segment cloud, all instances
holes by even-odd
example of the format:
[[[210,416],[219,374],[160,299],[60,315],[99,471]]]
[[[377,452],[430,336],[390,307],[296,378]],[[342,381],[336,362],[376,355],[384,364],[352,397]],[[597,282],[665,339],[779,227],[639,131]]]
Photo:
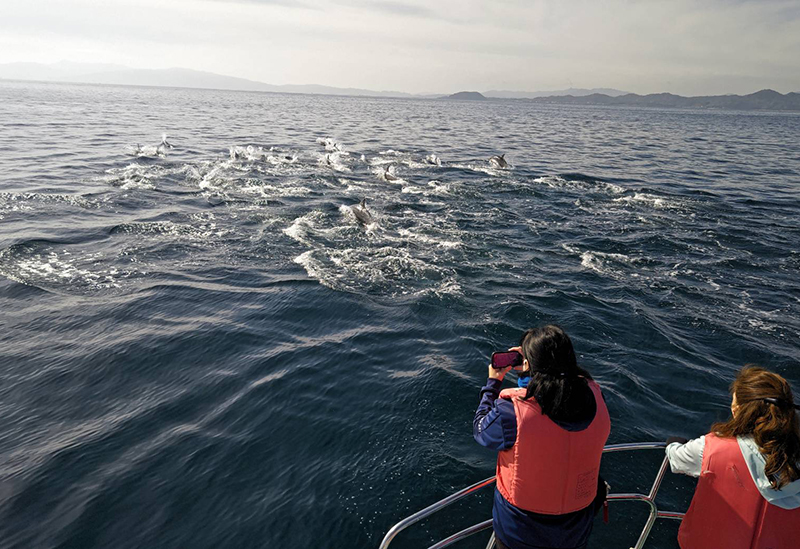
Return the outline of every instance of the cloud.
[[[209,2],[228,3],[250,4],[274,7],[300,8],[301,9],[314,9],[314,5],[298,0],[205,0]]]
[[[450,91],[511,87],[522,90],[555,89],[570,87],[611,87],[643,93],[662,91],[698,94],[751,92],[768,86],[783,91],[800,91],[800,9],[796,0],[710,0],[706,1],[594,0],[440,0],[424,3],[419,0],[141,0],[28,0],[8,4],[0,21],[0,62],[28,61],[49,62],[61,60],[119,63],[141,68],[185,67],[228,74],[277,84],[310,83],[407,91]]]
[[[339,4],[355,7],[365,10],[379,12],[391,15],[396,15],[408,17],[418,17],[438,19],[442,18],[437,12],[427,7],[422,5],[390,0],[339,0]]]

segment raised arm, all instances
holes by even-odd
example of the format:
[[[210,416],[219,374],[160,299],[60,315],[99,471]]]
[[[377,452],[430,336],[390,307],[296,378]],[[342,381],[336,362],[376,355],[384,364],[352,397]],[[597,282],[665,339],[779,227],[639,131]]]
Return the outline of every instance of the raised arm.
[[[481,390],[481,399],[474,418],[473,427],[473,436],[480,445],[493,450],[505,450],[512,447],[516,441],[517,425],[513,404],[508,400],[498,398],[503,380],[490,378]]]

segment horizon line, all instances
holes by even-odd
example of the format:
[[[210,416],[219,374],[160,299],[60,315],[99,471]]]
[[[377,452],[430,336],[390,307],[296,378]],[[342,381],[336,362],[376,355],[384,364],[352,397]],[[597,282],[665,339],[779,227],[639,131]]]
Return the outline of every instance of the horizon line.
[[[51,83],[64,83],[176,88],[187,89],[202,89],[236,91],[255,91],[271,93],[288,93],[318,95],[345,95],[383,97],[401,97],[422,98],[441,97],[469,91],[477,91],[473,89],[461,89],[454,92],[411,92],[386,89],[375,89],[352,86],[343,86],[315,83],[304,83],[274,84],[258,80],[208,71],[176,66],[165,68],[137,68],[111,63],[96,63],[76,62],[63,59],[56,62],[46,63],[23,61],[0,63],[0,67],[7,67],[17,65],[26,65],[51,68],[56,65],[65,64],[94,66],[103,65],[115,68],[107,70],[96,70],[84,73],[49,77],[4,76],[0,73],[0,80]],[[310,91],[272,90],[255,90],[237,86],[235,82],[225,87],[210,85],[197,85],[134,83],[130,82],[120,83],[97,82],[85,78],[107,74],[129,72],[167,73],[171,71],[183,71],[246,82],[254,85],[278,88],[307,87],[320,87],[345,92],[349,90],[362,93],[350,94],[344,93],[340,94]],[[783,95],[800,92],[796,91],[780,92],[771,87],[762,87],[749,93],[735,93],[731,92],[697,95],[685,95],[668,91],[644,93],[633,92],[608,86],[575,87],[571,86],[565,88],[532,90],[506,89],[496,86],[477,93],[499,93],[527,95],[552,93],[556,96],[576,95],[564,93],[573,90],[583,92],[577,96],[593,94],[607,95],[611,97],[628,95],[647,96],[666,94],[687,98],[738,96],[742,97],[765,91],[771,91]],[[487,99],[534,99],[527,97],[504,97],[488,96]],[[603,91],[617,92],[611,96]]]

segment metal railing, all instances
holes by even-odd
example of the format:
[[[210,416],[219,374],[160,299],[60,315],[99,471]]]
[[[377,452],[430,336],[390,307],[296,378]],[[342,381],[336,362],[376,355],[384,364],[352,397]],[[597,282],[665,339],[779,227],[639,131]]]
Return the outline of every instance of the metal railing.
[[[650,508],[650,514],[636,544],[632,549],[642,549],[657,519],[662,518],[682,520],[685,513],[666,511],[659,511],[655,502],[655,498],[665,475],[668,465],[668,460],[665,456],[648,494],[630,493],[608,494],[608,502],[625,501],[642,501],[648,504]],[[399,533],[415,523],[481,489],[494,483],[497,478],[493,476],[461,490],[429,506],[397,523],[389,530],[380,544],[379,549],[386,549]],[[429,547],[429,549],[442,549],[472,535],[492,527],[492,520],[488,519],[454,534]],[[625,451],[664,449],[667,444],[658,442],[649,443],[630,443],[609,445],[604,448],[603,453],[611,453]],[[495,546],[493,533],[486,548],[490,549]]]

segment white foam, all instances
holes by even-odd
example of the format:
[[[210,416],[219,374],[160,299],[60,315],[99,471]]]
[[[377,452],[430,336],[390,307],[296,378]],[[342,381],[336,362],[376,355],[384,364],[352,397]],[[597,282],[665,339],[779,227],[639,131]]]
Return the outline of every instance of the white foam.
[[[389,158],[374,157],[368,161],[369,165],[373,167],[382,167],[392,165],[396,163],[397,159]],[[374,170],[373,169],[373,173],[379,173]],[[384,170],[380,170],[381,173]]]
[[[463,244],[459,241],[446,240],[428,236],[427,235],[418,233],[408,229],[401,229],[397,231],[401,236],[406,237],[407,240],[425,243],[426,244],[430,244],[442,248],[450,249],[457,248]]]
[[[157,166],[149,166],[132,163],[125,167],[121,168],[112,168],[106,171],[107,176],[103,179],[107,183],[121,188],[125,190],[137,189],[150,190],[156,187],[154,180],[163,176],[165,172],[164,168]]]
[[[61,204],[65,203],[70,205],[88,209],[98,209],[101,205],[101,201],[94,199],[88,199],[79,195],[54,194],[46,193],[24,192],[22,193],[0,193],[0,211],[11,212],[29,212],[37,210],[32,204],[38,203],[45,204]]]
[[[548,175],[540,177],[534,179],[533,182],[547,186],[551,188],[564,188],[593,192],[602,192],[613,195],[618,195],[626,192],[626,189],[616,184],[602,181],[591,181],[568,179],[559,175]]]
[[[406,185],[402,187],[401,192],[405,194],[416,194],[426,196],[436,195],[441,196],[450,195],[450,185],[435,180],[428,182],[427,187],[423,187],[412,185]]]
[[[294,262],[304,267],[309,277],[316,279],[321,282],[323,279],[322,263],[314,257],[315,250],[308,250],[294,258]]]
[[[356,217],[352,210],[351,206],[343,204],[339,206],[339,212],[345,217],[352,221],[357,221]]]
[[[120,225],[117,229],[121,233],[145,235],[159,235],[169,237],[175,240],[185,240],[201,242],[213,238],[224,238],[232,231],[218,227],[213,214],[206,214],[194,214],[189,218],[197,223],[193,225],[176,223],[171,221],[137,222]]]
[[[604,262],[595,254],[591,252],[583,252],[580,257],[581,257],[581,265],[585,268],[592,270],[600,274],[607,274],[610,272],[605,267]]]
[[[234,145],[229,148],[229,159],[233,161],[238,161],[257,162],[267,160],[273,149],[265,149],[261,146],[255,147],[252,145],[242,146]]]
[[[632,266],[640,263],[642,259],[618,253],[611,253],[596,251],[583,251],[573,246],[566,244],[562,244],[562,248],[569,252],[580,256],[581,262],[581,266],[602,275],[610,275],[616,277],[623,277],[620,266]],[[635,277],[639,277],[640,273],[632,272],[628,276]]]
[[[269,155],[266,157],[266,161],[273,165],[278,166],[295,164],[298,160],[298,156],[294,154],[284,154],[279,156]]]
[[[310,244],[309,234],[314,230],[322,215],[322,213],[318,211],[313,211],[295,219],[289,227],[283,229],[283,233],[293,239],[303,244]]]
[[[15,253],[10,250],[3,250],[0,254],[0,274],[10,279],[23,284],[46,287],[52,286],[76,288],[85,287],[96,289],[119,288],[119,279],[127,277],[136,272],[129,270],[120,271],[115,267],[100,267],[104,260],[101,253],[74,254],[66,250],[53,250],[28,254],[24,252]]]
[[[641,204],[659,209],[675,209],[680,206],[677,202],[671,201],[659,196],[643,193],[636,192],[634,195],[621,197],[614,199],[614,201],[631,205]]]
[[[295,258],[294,262],[303,266],[309,277],[313,278],[325,286],[336,290],[359,291],[370,289],[395,295],[416,295],[430,291],[442,295],[460,292],[460,286],[449,271],[431,264],[428,260],[414,256],[406,249],[393,246],[336,249],[320,248],[306,251]]]
[[[464,164],[453,164],[452,166],[456,168],[463,169],[486,174],[495,177],[500,177],[508,175],[511,169],[504,169],[494,168],[488,165],[481,164],[477,165],[469,163]]]

